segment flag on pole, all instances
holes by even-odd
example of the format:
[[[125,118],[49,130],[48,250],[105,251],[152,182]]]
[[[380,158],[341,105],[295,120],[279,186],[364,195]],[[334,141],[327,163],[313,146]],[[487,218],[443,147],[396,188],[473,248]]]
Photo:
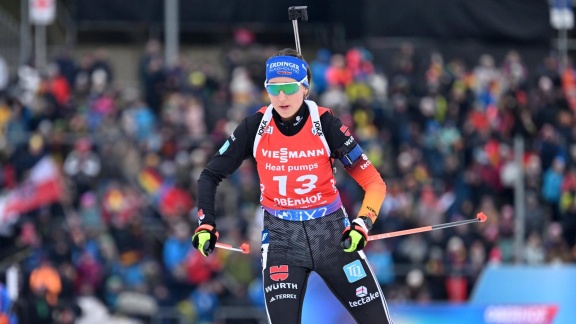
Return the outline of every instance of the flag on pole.
[[[64,192],[60,173],[56,164],[52,158],[48,157],[44,157],[34,165],[30,171],[29,178],[2,197],[0,197],[0,224],[12,223],[18,215],[58,201],[59,201]]]

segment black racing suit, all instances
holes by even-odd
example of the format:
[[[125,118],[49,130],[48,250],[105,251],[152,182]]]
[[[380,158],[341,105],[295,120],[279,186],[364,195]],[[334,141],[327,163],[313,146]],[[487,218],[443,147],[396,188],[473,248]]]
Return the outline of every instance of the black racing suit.
[[[341,233],[347,225],[348,219],[343,207],[336,212],[320,218],[303,221],[282,220],[265,212],[262,251],[264,289],[268,316],[270,323],[300,323],[302,307],[307,281],[311,271],[315,271],[358,323],[390,323],[389,314],[382,291],[362,251],[349,253],[344,251],[340,246]]]
[[[325,282],[336,297],[359,323],[392,323],[382,291],[362,251],[347,253],[340,246],[341,233],[350,224],[343,206],[335,212],[319,218],[301,221],[283,220],[264,211],[264,227],[262,235],[262,259],[264,290],[269,321],[274,324],[285,323],[300,323],[302,307],[307,281],[311,271],[315,271]],[[222,179],[236,170],[245,158],[252,157],[255,136],[263,114],[257,113],[248,117],[239,125],[223,147],[210,161],[198,180],[198,208],[203,210],[204,217],[200,223],[215,225],[214,199],[217,186]],[[347,155],[357,144],[349,133],[342,131],[342,122],[330,113],[324,113],[320,118],[325,137],[334,158],[339,159]],[[308,106],[304,103],[292,121],[282,122],[278,114],[273,111],[273,117],[281,132],[288,136],[295,134],[301,129],[309,115]]]

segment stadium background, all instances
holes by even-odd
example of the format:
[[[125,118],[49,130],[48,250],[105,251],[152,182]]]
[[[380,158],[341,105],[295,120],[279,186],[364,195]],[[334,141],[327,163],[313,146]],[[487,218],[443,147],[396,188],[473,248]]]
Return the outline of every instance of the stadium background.
[[[571,59],[573,47],[570,29],[558,30],[551,25],[550,6],[563,6],[567,1],[464,0],[346,1],[296,1],[56,0],[56,19],[44,28],[30,23],[27,1],[5,1],[0,4],[0,310],[0,323],[265,323],[260,282],[258,180],[250,160],[220,186],[218,200],[220,241],[236,245],[249,241],[253,250],[250,256],[221,250],[205,260],[189,244],[195,224],[195,181],[209,157],[213,155],[241,119],[265,104],[263,61],[277,50],[294,46],[294,33],[286,11],[290,5],[307,5],[310,21],[298,24],[303,53],[313,69],[313,100],[333,109],[350,128],[388,184],[388,194],[373,234],[471,218],[480,210],[490,217],[486,223],[372,242],[366,249],[397,323],[572,323],[576,316],[573,305],[576,269],[576,78]],[[303,315],[304,323],[351,322],[317,277],[311,278]],[[361,189],[341,170],[336,174],[344,203],[352,215],[362,197]],[[166,9],[167,4],[178,4],[178,56],[168,57]],[[51,0],[28,0],[36,6]]]

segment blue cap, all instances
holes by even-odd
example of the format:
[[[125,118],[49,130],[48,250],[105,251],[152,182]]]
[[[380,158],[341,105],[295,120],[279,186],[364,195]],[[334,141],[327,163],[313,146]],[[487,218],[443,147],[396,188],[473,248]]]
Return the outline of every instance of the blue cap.
[[[267,60],[266,65],[266,82],[273,78],[278,77],[287,77],[292,78],[297,81],[301,81],[305,87],[309,87],[307,76],[308,66],[306,62],[296,57],[292,56],[275,56]]]

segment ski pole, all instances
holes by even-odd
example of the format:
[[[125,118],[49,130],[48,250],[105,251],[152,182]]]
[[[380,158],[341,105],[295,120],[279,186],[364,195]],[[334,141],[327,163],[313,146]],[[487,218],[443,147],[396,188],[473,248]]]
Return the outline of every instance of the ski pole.
[[[433,230],[442,229],[450,227],[463,225],[480,222],[486,222],[487,216],[483,212],[479,212],[476,218],[468,220],[457,221],[429,226],[420,227],[411,229],[391,232],[387,233],[372,235],[368,237],[368,241],[372,241],[376,240],[383,239],[412,234],[426,232]]]
[[[289,18],[292,22],[294,31],[296,47],[297,52],[301,55],[301,51],[300,42],[298,28],[298,18],[302,18],[300,19],[305,23],[308,19],[307,6],[293,6],[288,8]]]
[[[244,243],[239,247],[233,247],[232,245],[221,243],[216,243],[215,247],[233,251],[242,252],[243,254],[247,254],[250,252],[250,248],[248,243]]]

